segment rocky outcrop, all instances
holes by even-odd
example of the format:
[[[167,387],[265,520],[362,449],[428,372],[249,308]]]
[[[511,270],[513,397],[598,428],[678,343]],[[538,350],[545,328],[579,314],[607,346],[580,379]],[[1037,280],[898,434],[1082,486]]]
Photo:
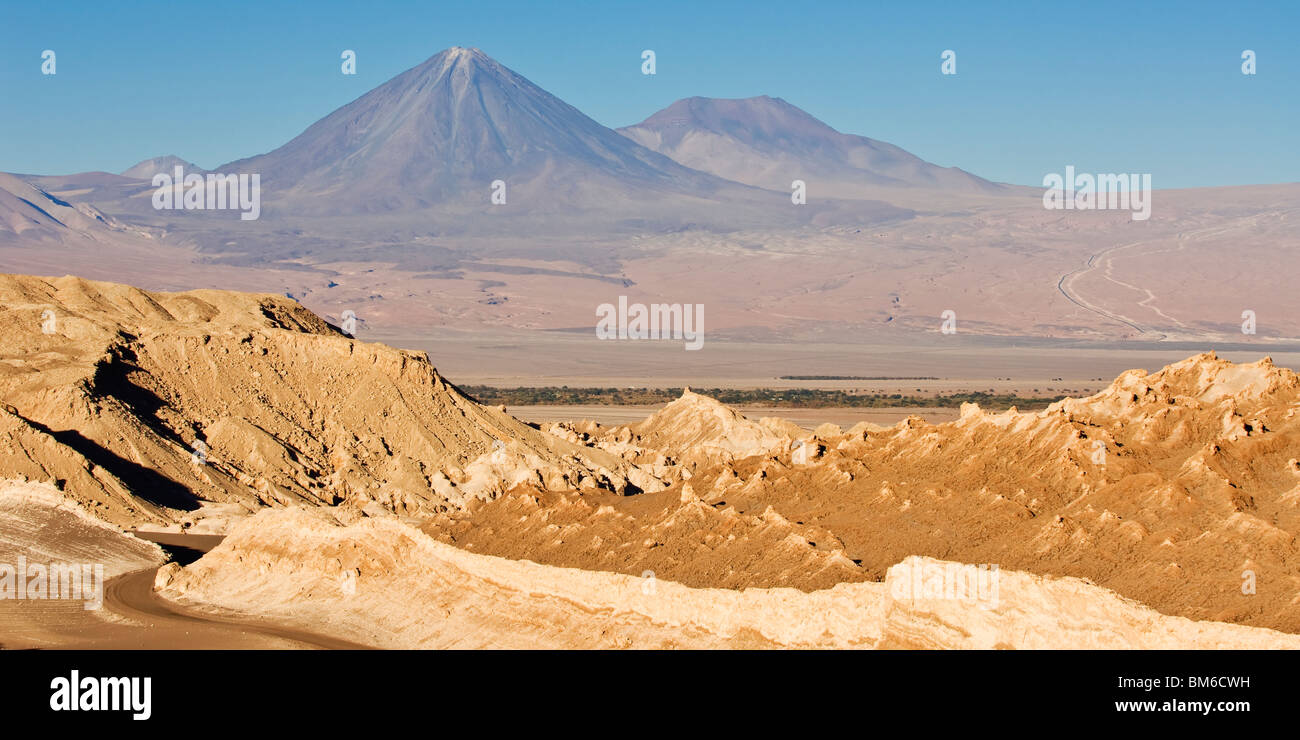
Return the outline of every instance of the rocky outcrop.
[[[242,504],[247,510],[291,503],[339,507],[339,514],[385,511],[417,516],[462,507],[470,500],[489,498],[524,480],[545,487],[627,489],[626,464],[618,457],[537,431],[499,410],[478,405],[441,377],[425,355],[357,341],[285,297],[215,291],[157,293],[70,277],[50,279],[0,275],[0,321],[12,329],[0,337],[0,472],[49,482],[114,524],[173,522],[206,502]]]
[[[638,424],[611,428],[587,435],[590,444],[642,464],[653,464],[668,460],[681,469],[689,471],[698,467],[788,449],[804,432],[796,426],[778,419],[765,418],[755,422],[712,398],[693,392],[687,387],[681,396]]]
[[[912,417],[884,431],[857,427],[842,435],[810,440],[825,448],[813,461],[798,465],[791,455],[762,455],[697,470],[690,481],[697,491],[713,491],[743,514],[772,508],[788,518],[830,530],[871,578],[883,578],[889,567],[912,555],[1000,565],[1004,569],[1087,579],[1168,614],[1300,632],[1300,402],[1300,377],[1266,360],[1239,365],[1205,353],[1152,373],[1131,370],[1093,397],[1063,400],[1039,412],[986,412],[968,403],[957,421],[934,425]]]

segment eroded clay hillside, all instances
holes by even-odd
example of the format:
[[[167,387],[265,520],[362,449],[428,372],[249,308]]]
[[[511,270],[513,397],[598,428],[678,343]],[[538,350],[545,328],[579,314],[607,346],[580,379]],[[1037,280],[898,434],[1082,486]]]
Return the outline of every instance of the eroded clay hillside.
[[[624,463],[604,451],[580,447],[532,429],[499,410],[475,404],[439,375],[425,355],[353,340],[287,297],[216,291],[153,293],[122,285],[77,279],[0,276],[0,401],[0,468],[6,476],[52,482],[102,518],[120,525],[191,520],[204,502],[236,504],[251,512],[264,505],[298,504],[337,507],[340,512],[382,511],[415,516],[453,508],[528,481],[544,488],[625,490]]]
[[[1237,365],[1208,354],[1191,358],[1154,373],[1130,370],[1095,397],[1063,400],[1038,413],[989,413],[966,404],[958,421],[933,426],[913,417],[889,429],[860,424],[847,432],[826,428],[804,437],[761,434],[772,426],[722,413],[719,405],[693,393],[638,426],[603,429],[593,425],[560,425],[556,432],[635,460],[680,460],[673,487],[657,496],[658,507],[628,501],[620,510],[649,524],[677,515],[694,499],[734,519],[779,517],[810,533],[807,538],[861,565],[852,580],[880,580],[890,567],[912,554],[1087,579],[1171,614],[1300,631],[1300,378],[1266,360]],[[459,537],[483,552],[520,557],[517,543],[529,537],[527,520],[495,515],[515,505],[506,498],[477,508],[477,522],[494,521],[508,536],[495,538],[462,523]],[[595,568],[596,560],[539,540],[531,548],[544,562]],[[567,538],[605,534],[609,521],[591,515],[569,525]],[[748,570],[730,585],[778,585],[757,571]],[[698,409],[693,427],[680,413],[682,403]],[[782,585],[809,586],[797,578]]]

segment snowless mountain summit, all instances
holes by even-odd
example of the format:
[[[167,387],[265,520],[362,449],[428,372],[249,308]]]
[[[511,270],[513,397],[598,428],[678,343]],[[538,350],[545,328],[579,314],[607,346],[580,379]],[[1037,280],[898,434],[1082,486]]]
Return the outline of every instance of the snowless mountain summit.
[[[143,160],[119,174],[125,177],[144,179],[151,179],[155,175],[161,173],[172,174],[175,167],[180,166],[187,173],[204,173],[203,169],[175,155],[164,155]]]
[[[618,129],[622,134],[689,167],[758,187],[788,190],[794,177],[819,188],[825,197],[848,197],[865,188],[922,188],[983,193],[1000,193],[1004,187],[954,167],[939,167],[887,142],[840,132],[783,99],[765,96],[738,99],[695,97],[679,100],[638,124]]]
[[[743,191],[748,189],[682,166],[617,134],[475,48],[452,47],[409,69],[316,122],[297,137],[272,152],[226,164],[219,171],[259,172],[267,196],[287,198],[297,211],[326,206],[331,213],[382,213],[425,208],[438,204],[489,205],[496,180],[506,185],[504,200],[512,212],[550,208],[613,207],[623,200],[652,193],[697,197],[708,196],[721,189]]]

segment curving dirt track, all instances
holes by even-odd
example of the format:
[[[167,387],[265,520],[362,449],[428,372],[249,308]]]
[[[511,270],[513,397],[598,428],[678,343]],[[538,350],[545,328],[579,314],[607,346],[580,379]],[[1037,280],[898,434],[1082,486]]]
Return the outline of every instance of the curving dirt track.
[[[9,601],[0,606],[0,649],[111,650],[138,650],[365,649],[364,645],[315,635],[311,632],[192,611],[162,600],[153,593],[153,578],[157,568],[145,568],[105,580],[103,608],[87,612],[79,601]]]
[[[108,579],[105,584],[103,606],[100,610],[86,611],[80,601],[45,601],[5,602],[0,609],[0,634],[4,635],[2,647],[8,649],[366,649],[361,645],[269,624],[235,620],[182,608],[158,598],[152,589],[156,568],[147,568]]]
[[[1132,290],[1146,292],[1147,298],[1135,305],[1145,310],[1151,311],[1161,318],[1181,327],[1182,322],[1166,314],[1153,305],[1157,296],[1145,287],[1120,282],[1110,275],[1112,267],[1111,260],[1117,253],[1144,245],[1157,244],[1168,244],[1169,238],[1161,238],[1138,241],[1111,247],[1091,255],[1083,266],[1059,277],[1057,288],[1062,295],[1077,306],[1110,320],[1130,327],[1140,335],[1156,334],[1155,340],[1163,340],[1168,336],[1149,326],[1142,326],[1136,320],[1100,307],[1084,298],[1075,285],[1076,280],[1104,266],[1107,279]],[[1259,216],[1253,216],[1238,223],[1178,233],[1175,240],[1176,247],[1173,251],[1184,250],[1188,242],[1222,234],[1258,222]]]
[[[1130,320],[1107,311],[1085,300],[1074,290],[1073,285],[1075,279],[1094,270],[1097,266],[1097,260],[1109,253],[1139,245],[1145,242],[1135,242],[1110,248],[1090,256],[1084,266],[1063,275],[1058,281],[1058,289],[1062,295],[1076,305],[1110,320],[1129,326],[1140,334],[1146,334],[1147,330]]]
[[[258,647],[321,649],[367,649],[362,645],[318,635],[305,631],[223,617],[187,609],[161,599],[152,590],[156,569],[145,569],[110,579],[105,586],[104,608],[116,616],[144,625],[138,638],[142,648],[232,649]],[[178,632],[183,632],[185,639],[179,639]]]

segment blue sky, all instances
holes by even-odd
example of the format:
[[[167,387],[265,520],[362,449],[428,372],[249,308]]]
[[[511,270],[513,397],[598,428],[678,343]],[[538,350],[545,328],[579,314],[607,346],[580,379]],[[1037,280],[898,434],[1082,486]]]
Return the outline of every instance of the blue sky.
[[[333,2],[108,3],[75,1],[7,5],[0,32],[0,171],[51,174],[96,170],[119,171],[146,157],[173,153],[207,167],[274,149],[337,107],[449,46],[475,46],[609,127],[633,124],[682,96],[741,97],[764,94],[782,97],[842,131],[889,141],[940,165],[956,165],[990,179],[1033,185],[1070,163],[1082,172],[1152,172],[1155,188],[1300,181],[1300,2],[877,2],[659,1]],[[358,75],[342,76],[339,55],[344,48],[358,52]],[[957,52],[957,76],[940,75],[940,53],[947,48]],[[640,73],[642,49],[655,49],[659,68],[652,78]],[[1242,50],[1257,52],[1258,74],[1241,75]],[[41,51],[57,53],[57,75],[41,75]]]

